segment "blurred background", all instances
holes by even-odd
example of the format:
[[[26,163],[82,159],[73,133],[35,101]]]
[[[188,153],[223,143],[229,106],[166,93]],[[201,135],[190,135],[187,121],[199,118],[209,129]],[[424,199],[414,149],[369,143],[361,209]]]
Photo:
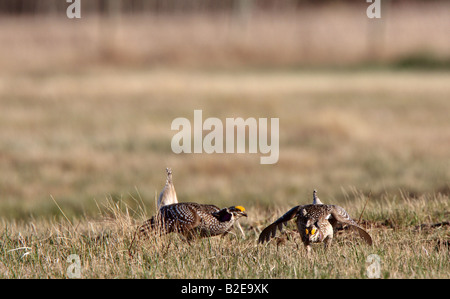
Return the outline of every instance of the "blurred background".
[[[239,204],[252,208],[270,208],[311,202],[314,187],[324,203],[337,203],[371,192],[374,199],[402,194],[414,197],[426,193],[450,193],[450,1],[407,1],[381,0],[381,19],[367,18],[367,1],[259,0],[81,0],[81,19],[68,19],[65,11],[71,3],[61,0],[0,0],[0,216],[4,219],[25,219],[61,215],[51,196],[69,217],[94,216],[98,213],[97,205],[107,198],[132,203],[143,201],[150,214],[154,209],[155,198],[165,184],[165,167],[172,167],[179,201],[193,201],[226,206]],[[203,118],[216,117],[224,121],[228,117],[280,118],[280,160],[274,165],[260,165],[260,154],[174,154],[171,149],[171,122],[178,117],[192,119],[195,108],[203,110]]]

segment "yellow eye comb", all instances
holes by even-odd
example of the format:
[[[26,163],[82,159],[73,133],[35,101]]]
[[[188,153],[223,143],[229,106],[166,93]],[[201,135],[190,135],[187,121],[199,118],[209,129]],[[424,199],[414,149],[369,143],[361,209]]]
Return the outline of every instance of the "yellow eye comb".
[[[242,212],[246,211],[244,210],[246,209],[242,206],[236,206],[234,207]]]
[[[314,227],[311,231],[311,235],[314,235],[316,231],[316,230]],[[308,235],[309,231],[308,229],[305,229],[306,234]]]

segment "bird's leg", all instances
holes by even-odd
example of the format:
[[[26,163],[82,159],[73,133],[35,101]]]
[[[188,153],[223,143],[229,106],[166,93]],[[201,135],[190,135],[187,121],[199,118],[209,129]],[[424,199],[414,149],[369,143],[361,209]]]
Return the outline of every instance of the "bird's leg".
[[[239,222],[235,222],[235,226],[239,229],[241,233],[243,238],[245,239],[245,234]]]
[[[306,247],[307,255],[307,257],[310,257],[311,255],[311,249],[312,251],[311,247],[312,246],[308,244]]]
[[[169,238],[167,245],[165,249],[163,247],[162,252],[162,256],[165,258],[169,251],[170,245],[171,245],[171,241]],[[164,247],[164,244],[163,245]]]
[[[325,250],[331,245],[333,237],[331,236],[327,236],[324,240],[324,246]]]
[[[192,240],[194,240],[196,236],[195,232],[191,231],[190,231],[188,232],[187,232],[181,235],[183,235],[185,239],[185,240],[189,246],[192,246]]]
[[[227,235],[230,233],[233,233],[231,232],[227,231],[222,234],[221,235],[220,239],[222,239]]]
[[[133,238],[130,244],[128,251],[130,257],[132,258],[134,253],[132,250],[132,247],[134,242],[136,238],[137,237],[138,237],[138,241],[140,240],[140,236],[138,234],[138,230],[136,230],[133,236]]]
[[[311,252],[311,246],[309,241],[307,240],[303,240],[303,244],[304,243],[308,258],[310,256]]]

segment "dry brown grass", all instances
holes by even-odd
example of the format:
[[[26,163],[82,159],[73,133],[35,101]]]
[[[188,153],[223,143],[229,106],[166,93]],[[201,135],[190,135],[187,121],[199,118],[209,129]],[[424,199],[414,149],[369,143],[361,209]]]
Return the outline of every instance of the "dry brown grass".
[[[239,234],[198,240],[189,244],[178,235],[152,236],[148,239],[133,243],[130,255],[128,250],[137,224],[145,218],[145,214],[139,205],[128,206],[121,201],[108,200],[99,202],[99,211],[103,215],[95,220],[81,219],[60,222],[37,220],[26,223],[2,222],[0,238],[0,278],[68,278],[67,269],[73,262],[66,259],[73,253],[80,257],[80,270],[81,278],[245,278],[368,278],[367,269],[372,263],[367,259],[370,254],[377,254],[380,258],[380,278],[449,278],[449,223],[434,227],[426,226],[448,219],[449,197],[440,195],[424,195],[417,199],[406,197],[397,198],[388,196],[370,201],[365,210],[363,224],[372,236],[374,244],[370,247],[348,231],[338,233],[332,245],[326,252],[321,245],[314,246],[312,255],[308,257],[305,250],[292,226],[287,227],[289,238],[280,243],[278,236],[268,244],[258,245],[256,240],[262,228],[290,207],[281,205],[276,212],[253,208],[248,209],[249,218],[241,221],[244,231],[244,237]],[[365,205],[365,197],[355,191],[352,202],[343,205],[356,219]],[[389,224],[384,223],[384,219],[389,219]]]

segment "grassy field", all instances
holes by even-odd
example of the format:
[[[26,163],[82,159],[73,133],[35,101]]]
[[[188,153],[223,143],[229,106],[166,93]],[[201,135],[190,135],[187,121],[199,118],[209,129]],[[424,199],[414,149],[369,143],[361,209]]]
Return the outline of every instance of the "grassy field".
[[[2,278],[69,278],[68,270],[73,261],[67,260],[68,256],[74,254],[80,258],[80,278],[298,278],[366,278],[368,268],[374,263],[367,258],[374,253],[380,257],[380,278],[449,278],[450,269],[449,256],[449,225],[442,222],[448,218],[449,196],[435,195],[416,198],[386,196],[381,200],[369,202],[365,210],[363,224],[372,236],[374,244],[370,247],[348,231],[341,231],[327,252],[321,244],[315,246],[309,258],[297,235],[290,225],[281,238],[276,238],[267,245],[258,245],[256,241],[261,228],[291,206],[278,207],[275,213],[253,207],[248,209],[249,219],[241,221],[245,236],[238,233],[220,237],[202,239],[189,244],[176,234],[151,238],[133,243],[130,256],[129,251],[136,221],[146,219],[142,209],[133,210],[122,202],[105,201],[100,210],[104,216],[96,220],[76,219],[69,221],[35,221],[24,224],[12,222],[2,224],[0,260],[0,274]],[[355,193],[356,198],[343,206],[357,219],[366,201],[363,195]],[[427,224],[441,223],[433,228]]]
[[[104,19],[87,15],[79,22],[53,16],[45,18],[0,18],[0,278],[64,278],[71,263],[66,260],[71,253],[79,256],[83,278],[366,278],[371,253],[380,256],[381,278],[450,278],[449,248],[450,144],[450,86],[447,2],[421,7],[392,7],[384,22],[370,23],[361,8],[333,6],[314,11],[316,18],[309,17],[309,8],[293,13],[265,15],[256,13],[238,23],[228,15],[139,16]],[[279,118],[280,128],[279,162],[272,165],[260,165],[261,154],[174,154],[171,149],[171,122],[178,117],[193,119],[196,108],[203,110],[203,118]],[[134,254],[130,258],[128,250],[136,226],[155,213],[155,198],[165,184],[165,167],[172,167],[179,202],[213,203],[219,206],[244,205],[250,217],[241,220],[244,232],[222,238],[203,239],[189,245],[176,235],[151,238],[133,246]],[[290,225],[286,234],[266,245],[256,245],[259,231],[293,206],[312,202],[312,189],[317,189],[322,202],[341,205],[357,220],[362,213],[362,224],[373,237],[374,245],[369,247],[347,231],[340,231],[328,252],[316,245],[311,257],[306,257],[302,244]]]

